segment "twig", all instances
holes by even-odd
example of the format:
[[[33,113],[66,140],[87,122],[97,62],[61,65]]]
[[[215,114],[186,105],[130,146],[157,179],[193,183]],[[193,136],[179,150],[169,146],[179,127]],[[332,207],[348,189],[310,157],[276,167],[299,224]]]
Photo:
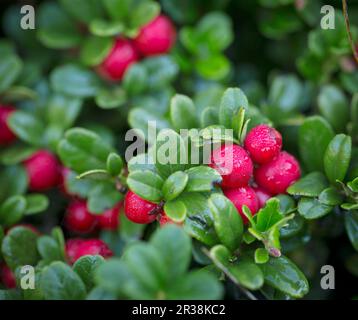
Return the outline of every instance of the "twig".
[[[348,15],[347,4],[346,0],[342,0],[343,11],[345,22],[348,38],[353,54],[355,60],[358,65],[358,53],[355,47],[355,45],[353,41],[351,32],[350,28],[350,24]]]

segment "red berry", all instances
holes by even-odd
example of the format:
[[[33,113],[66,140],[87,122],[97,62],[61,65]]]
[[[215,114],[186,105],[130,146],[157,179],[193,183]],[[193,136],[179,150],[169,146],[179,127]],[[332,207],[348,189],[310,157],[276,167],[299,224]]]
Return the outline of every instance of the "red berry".
[[[281,135],[278,131],[271,127],[265,124],[263,124],[255,127],[250,131],[246,137],[244,145],[246,150],[248,151],[253,161],[259,164],[263,164],[269,162],[278,155],[281,150],[282,146],[282,139]]]
[[[10,268],[6,265],[5,264],[1,264],[0,267],[0,280],[4,285],[6,288],[11,289],[16,287],[16,280],[14,275]]]
[[[293,156],[286,152],[281,152],[277,157],[270,162],[261,166],[255,170],[255,180],[258,185],[273,195],[275,195],[286,192],[286,189],[300,177],[300,167],[298,162]]]
[[[248,221],[242,210],[242,206],[245,205],[249,208],[252,214],[252,215],[256,214],[259,208],[259,204],[258,199],[255,192],[251,187],[247,186],[245,187],[236,188],[230,189],[225,189],[224,192],[225,196],[234,204],[241,216],[244,223],[245,225]]]
[[[29,189],[32,191],[45,191],[57,185],[60,181],[59,166],[58,162],[55,156],[51,153],[46,150],[39,150],[26,160],[24,161],[24,165],[27,172],[29,183]]]
[[[121,39],[117,39],[111,51],[98,68],[98,72],[105,78],[114,81],[122,79],[125,72],[129,66],[138,60],[138,55],[134,47],[130,41],[125,39],[119,38]]]
[[[158,219],[160,226],[163,227],[164,225],[171,224],[182,225],[182,223],[177,223],[170,219],[164,212],[164,210],[160,215]]]
[[[259,208],[263,208],[265,205],[267,201],[267,200],[271,198],[271,195],[261,188],[259,187],[255,187],[253,188],[255,192],[258,199],[259,207]]]
[[[67,228],[72,231],[78,233],[88,233],[94,230],[97,223],[96,216],[92,214],[88,211],[86,201],[82,200],[76,200],[78,199],[72,201],[69,205],[65,216],[65,220]]]
[[[119,218],[120,208],[122,207],[122,203],[119,203],[114,207],[105,211],[100,215],[96,216],[97,218],[98,225],[100,229],[109,230],[117,230],[119,226],[120,221]]]
[[[163,15],[159,15],[153,20],[149,23],[143,27],[141,29],[138,35],[134,40],[134,44],[140,53],[144,56],[149,56],[168,53],[171,48],[175,42],[176,34],[175,28],[169,18]]]
[[[209,166],[217,170],[221,175],[223,179],[222,186],[230,188],[237,187],[246,186],[248,183],[253,173],[253,165],[251,160],[247,152],[243,148],[239,146],[234,144],[224,145],[216,149],[212,152]]]
[[[66,254],[69,261],[69,263],[73,264],[75,262],[77,255],[79,246],[85,241],[85,239],[75,238],[74,239],[70,239],[66,241]]]
[[[124,207],[124,211],[128,219],[136,223],[143,224],[147,224],[153,222],[156,218],[156,214],[153,214],[158,208],[157,204],[148,201],[141,198],[131,191],[128,191],[125,197]]]
[[[109,248],[106,243],[99,239],[72,239],[67,241],[66,246],[66,250],[68,258],[70,263],[74,263],[77,260],[83,256],[88,255],[100,255],[104,258],[110,258],[113,254]]]
[[[11,144],[16,138],[15,134],[12,132],[8,125],[8,118],[15,110],[15,108],[11,106],[4,106],[0,105],[0,145],[4,145],[3,146]]]

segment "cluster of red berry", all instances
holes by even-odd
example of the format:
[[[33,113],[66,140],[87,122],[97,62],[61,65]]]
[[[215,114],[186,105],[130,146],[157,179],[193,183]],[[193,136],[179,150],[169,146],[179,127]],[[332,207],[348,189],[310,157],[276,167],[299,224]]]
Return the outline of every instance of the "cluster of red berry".
[[[285,151],[281,151],[282,147],[282,138],[279,132],[273,128],[267,125],[258,125],[249,132],[244,143],[244,147],[234,144],[229,144],[223,145],[212,152],[209,166],[218,171],[221,175],[223,180],[221,186],[226,197],[231,200],[239,212],[245,224],[248,220],[242,212],[243,205],[247,206],[253,215],[261,208],[270,197],[278,194],[285,193],[287,188],[300,177],[300,169],[299,164],[295,158]],[[135,194],[130,190],[125,197],[125,215],[132,221],[138,223],[150,223],[158,219],[161,225],[166,223],[171,222],[160,205],[146,201]]]
[[[123,77],[130,65],[140,60],[141,57],[147,57],[167,53],[174,44],[176,36],[176,31],[171,21],[165,15],[159,15],[149,23],[141,28],[137,36],[133,40],[122,37],[116,39],[113,47],[110,52],[101,64],[97,68],[98,73],[106,79],[113,81],[120,81]]]

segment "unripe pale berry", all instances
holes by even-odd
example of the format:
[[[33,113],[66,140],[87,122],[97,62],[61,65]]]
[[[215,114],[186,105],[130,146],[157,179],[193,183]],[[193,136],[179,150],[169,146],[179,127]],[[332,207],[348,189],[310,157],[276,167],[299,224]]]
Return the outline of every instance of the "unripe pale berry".
[[[65,219],[65,223],[68,229],[73,232],[85,234],[90,232],[94,230],[97,224],[97,220],[95,215],[91,214],[88,210],[86,201],[82,200],[74,199],[69,205],[66,212]]]
[[[181,223],[179,223],[175,222],[166,215],[164,211],[159,215],[158,220],[158,221],[161,227],[162,227],[168,224],[175,224],[179,226],[183,224]]]
[[[143,56],[149,56],[167,53],[172,47],[175,42],[176,34],[175,28],[173,24],[168,17],[163,15],[159,15],[153,20],[142,28],[137,36],[134,40],[134,45]]]
[[[228,145],[223,145],[212,152],[209,166],[217,170],[221,175],[223,179],[222,184],[223,188],[231,188],[244,186],[248,185],[249,181],[252,176],[253,172],[253,164],[247,152],[243,148],[239,146],[234,144]]]
[[[120,38],[115,40],[116,41],[111,51],[101,64],[97,68],[98,72],[106,79],[114,81],[118,81],[122,79],[125,73],[129,66],[136,62],[139,58],[136,50],[133,45],[129,40]]]
[[[124,207],[124,211],[128,219],[136,223],[143,224],[147,224],[153,222],[156,218],[158,212],[156,212],[158,209],[158,205],[150,202],[141,198],[131,191],[128,191],[125,198]]]
[[[268,193],[263,189],[259,187],[254,187],[253,189],[255,192],[258,199],[259,208],[263,208],[265,205],[267,201],[267,200],[271,198],[271,195]]]
[[[11,114],[15,111],[15,107],[9,106],[0,105],[0,146],[5,146],[11,144],[16,138],[15,134],[12,131],[8,125],[8,119]]]
[[[252,214],[252,215],[256,214],[259,208],[259,204],[258,199],[255,192],[251,187],[247,186],[246,187],[242,187],[230,189],[225,189],[224,192],[225,196],[234,204],[242,218],[242,219],[245,225],[248,221],[242,210],[242,206],[245,205],[249,208]]]
[[[120,221],[119,218],[120,208],[122,207],[122,203],[119,203],[114,207],[105,211],[100,215],[96,215],[98,226],[100,229],[105,230],[117,230],[119,226]]]
[[[60,179],[59,165],[57,160],[55,156],[51,153],[46,150],[39,150],[23,162],[28,176],[29,188],[32,191],[45,191],[55,186],[59,183]]]
[[[100,255],[104,258],[110,258],[113,254],[109,248],[106,243],[99,239],[84,239],[74,238],[76,239],[71,239],[66,242],[66,252],[69,263],[73,264],[77,260],[83,256],[88,255]]]
[[[274,158],[280,153],[282,146],[282,137],[280,133],[275,129],[265,124],[262,124],[255,127],[250,131],[246,137],[244,144],[246,149],[249,153],[252,159],[255,163],[262,164],[270,162]]]
[[[277,157],[270,162],[261,166],[255,170],[255,180],[258,185],[273,195],[275,195],[286,192],[286,189],[300,177],[300,167],[298,162],[293,156],[286,152],[281,152]]]
[[[16,288],[16,280],[14,275],[10,268],[5,264],[4,263],[0,265],[0,281],[6,288],[11,289]]]

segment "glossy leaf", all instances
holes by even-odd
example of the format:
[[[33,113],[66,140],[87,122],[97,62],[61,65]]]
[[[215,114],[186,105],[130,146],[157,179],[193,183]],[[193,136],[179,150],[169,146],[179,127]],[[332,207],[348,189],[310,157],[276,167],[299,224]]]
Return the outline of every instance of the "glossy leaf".
[[[313,172],[308,174],[296,182],[287,189],[287,192],[292,195],[297,195],[309,197],[315,197],[319,196],[324,189],[328,187],[328,182],[324,175],[320,172]]]
[[[197,166],[189,169],[185,172],[188,174],[188,182],[185,191],[188,192],[205,192],[212,191],[216,184],[220,184],[222,180],[221,176],[216,170],[211,168],[207,166]]]
[[[185,188],[188,182],[188,174],[184,172],[180,171],[178,171],[169,176],[165,181],[162,188],[163,195],[165,200],[168,201],[172,200],[178,197],[180,194]]]
[[[324,216],[331,212],[333,208],[332,206],[327,205],[320,203],[318,199],[308,198],[304,197],[299,200],[298,207],[298,211],[302,217],[303,216],[306,219],[316,219]]]

